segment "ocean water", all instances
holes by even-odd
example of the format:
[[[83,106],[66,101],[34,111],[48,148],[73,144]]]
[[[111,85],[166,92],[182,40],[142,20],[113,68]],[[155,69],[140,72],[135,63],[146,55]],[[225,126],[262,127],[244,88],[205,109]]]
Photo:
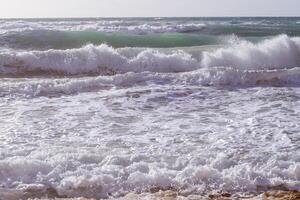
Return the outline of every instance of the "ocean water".
[[[54,190],[58,196],[106,198],[110,196],[119,197],[130,192],[144,192],[155,188],[175,190],[184,195],[197,194],[208,194],[212,192],[228,192],[232,194],[256,194],[274,188],[300,190],[300,18],[93,18],[89,19],[0,19],[0,186],[5,189],[29,191]]]

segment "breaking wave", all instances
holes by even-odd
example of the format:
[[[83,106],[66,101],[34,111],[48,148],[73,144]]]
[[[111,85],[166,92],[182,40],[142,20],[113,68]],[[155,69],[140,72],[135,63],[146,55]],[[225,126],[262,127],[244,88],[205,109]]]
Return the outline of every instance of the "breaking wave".
[[[81,19],[80,21],[32,21],[28,20],[6,21],[0,24],[0,33],[17,32],[31,31],[35,30],[64,31],[91,31],[112,33],[113,32],[119,32],[136,34],[159,33],[173,32],[174,33],[184,33],[197,32],[208,26],[204,23],[186,22],[182,23],[174,22],[170,22],[166,23],[162,22],[141,21],[132,19],[133,20],[127,20],[125,21],[120,19],[108,20],[85,20]]]
[[[31,77],[29,81],[19,82],[2,81],[1,88],[1,94],[13,92],[31,95],[60,94],[68,94],[98,90],[103,88],[115,86],[123,87],[141,84],[180,84],[214,86],[244,86],[267,85],[300,85],[300,38],[291,38],[285,35],[280,36],[255,44],[243,41],[237,41],[229,47],[220,48],[210,51],[198,52],[198,55],[181,50],[171,50],[167,52],[151,49],[135,49],[131,48],[115,49],[104,44],[99,46],[88,45],[78,49],[19,52],[3,51],[0,55],[1,77]],[[57,80],[49,79],[38,79],[34,82],[34,75],[43,76],[59,76]],[[76,75],[76,79],[71,78]],[[94,77],[85,77],[91,75]]]
[[[98,46],[88,45],[78,49],[57,50],[37,51],[2,51],[0,54],[0,62],[2,73],[16,70],[16,73],[34,71],[38,70],[47,72],[56,72],[68,75],[90,73],[94,73],[100,76],[104,70],[111,70],[117,73],[150,71],[153,72],[183,72],[190,71],[205,67],[213,67],[217,66],[251,70],[258,69],[281,69],[298,67],[300,63],[300,37],[289,37],[285,35],[281,35],[274,38],[265,40],[260,43],[256,44],[236,39],[231,46],[210,51],[200,51],[193,54],[183,50],[175,49],[167,53],[162,50],[129,48],[123,49],[115,49],[104,44]]]

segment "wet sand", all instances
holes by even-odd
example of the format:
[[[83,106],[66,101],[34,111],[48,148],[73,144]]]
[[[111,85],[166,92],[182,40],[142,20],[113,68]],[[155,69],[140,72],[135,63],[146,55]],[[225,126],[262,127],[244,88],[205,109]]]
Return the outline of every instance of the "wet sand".
[[[166,191],[159,191],[152,193],[140,193],[142,194],[130,193],[122,197],[116,198],[110,197],[109,200],[170,200],[237,200],[241,199],[248,200],[300,200],[300,191],[271,191],[263,193],[259,195],[252,195],[246,196],[232,195],[228,193],[211,194],[203,196],[199,195],[195,195],[183,196],[173,191],[168,190]],[[55,191],[49,190],[42,192],[41,190],[40,192],[36,191],[33,194],[33,191],[25,191],[10,189],[0,189],[0,200],[19,200],[17,199],[23,200],[27,199],[42,200],[87,200],[97,200],[93,198],[86,198],[82,197],[74,198],[60,198]]]

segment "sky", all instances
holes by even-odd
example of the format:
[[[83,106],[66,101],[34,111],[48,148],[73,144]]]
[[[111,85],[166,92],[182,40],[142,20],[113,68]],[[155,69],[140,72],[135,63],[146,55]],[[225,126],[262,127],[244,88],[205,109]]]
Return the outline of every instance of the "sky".
[[[0,9],[0,18],[16,18],[59,17],[173,17],[222,16],[300,16],[300,0],[1,0]]]

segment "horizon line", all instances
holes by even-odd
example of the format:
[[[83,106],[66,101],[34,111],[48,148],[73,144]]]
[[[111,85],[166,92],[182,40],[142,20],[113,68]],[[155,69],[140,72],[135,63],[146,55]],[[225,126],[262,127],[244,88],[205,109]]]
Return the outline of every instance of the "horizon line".
[[[97,16],[99,17],[94,16],[74,17],[0,17],[0,19],[80,19],[99,18],[105,19],[116,18],[300,18],[300,14],[299,16],[295,16],[291,15],[292,16],[284,15],[277,16],[273,15],[264,15],[266,16],[260,15],[262,16],[128,16],[116,17],[118,16],[103,17]]]

